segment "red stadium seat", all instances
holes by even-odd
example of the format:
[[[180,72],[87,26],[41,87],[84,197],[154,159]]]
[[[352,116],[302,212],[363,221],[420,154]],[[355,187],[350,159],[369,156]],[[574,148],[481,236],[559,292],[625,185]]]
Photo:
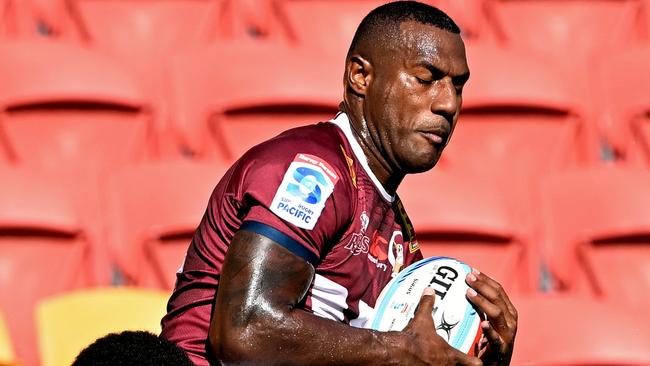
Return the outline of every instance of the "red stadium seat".
[[[0,0],[0,38],[34,40],[38,39],[59,40],[68,42],[81,43],[83,39],[79,26],[70,14],[65,0]]]
[[[0,0],[0,40],[7,38],[15,34],[16,26],[15,13],[14,9],[13,2],[9,0]]]
[[[494,42],[496,36],[493,29],[490,26],[488,16],[490,15],[486,11],[485,0],[429,0],[425,2],[435,6],[446,12],[457,24],[461,29],[461,33],[465,42],[474,43],[478,42],[485,43],[490,43]]]
[[[152,0],[148,1],[130,0],[68,0],[71,15],[79,25],[86,43],[95,49],[109,55],[135,75],[149,98],[164,107],[161,103],[167,90],[164,77],[168,68],[168,59],[179,49],[190,44],[202,44],[215,37],[217,21],[224,0]]]
[[[366,14],[387,1],[380,0],[278,0],[282,11],[283,17],[287,21],[292,37],[301,44],[307,46],[313,45],[319,48],[330,48],[334,54],[342,55],[346,53],[357,27]],[[430,0],[425,2],[438,7],[449,14],[460,27],[466,40],[473,40],[479,37],[483,20],[481,2],[473,0]]]
[[[182,264],[189,244],[205,210],[212,190],[224,172],[226,167],[210,164],[201,164],[179,161],[162,162],[130,167],[117,172],[111,177],[107,196],[110,232],[108,233],[109,245],[117,262],[125,273],[127,282],[137,285],[167,289],[172,289],[175,282],[175,273]]]
[[[238,157],[250,147],[290,127],[327,120],[335,115],[340,98],[339,93],[343,63],[322,58],[305,50],[274,44],[262,44],[241,43],[225,44],[208,48],[203,47],[185,51],[175,59],[171,76],[174,108],[172,121],[182,146],[199,156],[218,156],[223,160],[230,160]]]
[[[638,366],[650,364],[650,332],[647,326],[650,322],[647,311],[635,311],[623,308],[618,301],[602,302],[587,298],[573,297],[546,297],[536,296],[511,299],[519,313],[518,329],[511,365],[548,366]]]
[[[222,0],[223,4],[219,18],[218,35],[224,39],[259,39],[286,42],[292,41],[292,36],[286,20],[279,3],[284,0]]]
[[[591,106],[591,110],[604,137],[614,149],[615,158],[627,164],[637,166],[650,166],[650,101],[648,97],[650,90],[650,71],[647,66],[647,62],[650,58],[650,45],[632,47],[595,59],[595,71],[592,75],[594,93],[595,97]],[[618,70],[615,74],[611,70]]]
[[[497,31],[508,44],[534,51],[539,54],[551,55],[562,58],[564,63],[580,62],[581,69],[585,69],[583,63],[595,50],[600,58],[602,48],[614,46],[624,43],[631,43],[643,39],[645,31],[642,17],[645,10],[644,0],[487,0],[487,7]]]
[[[549,176],[543,181],[540,210],[545,236],[543,251],[553,277],[557,279],[557,288],[580,292],[589,292],[632,305],[646,306],[650,298],[650,277],[647,272],[650,267],[650,183],[650,174],[646,169],[628,170],[616,168],[594,168]]]
[[[143,47],[168,53],[192,43],[225,38],[265,38],[286,37],[286,32],[279,28],[272,0],[151,0],[147,1],[131,0],[68,0],[71,5],[72,12],[77,19],[90,42],[103,48],[112,49],[121,54],[128,55],[128,51],[134,47]],[[121,26],[115,27],[117,21]]]
[[[272,0],[152,0],[145,1],[129,0],[3,0],[0,4],[0,19],[6,19],[0,25],[0,30],[9,30],[9,35],[27,39],[46,38],[96,45],[126,57],[129,50],[135,47],[146,47],[149,51],[164,50],[171,53],[176,47],[181,47],[192,41],[220,38],[254,38],[287,39],[288,31],[282,28],[283,23],[278,21],[277,9]]]
[[[159,51],[151,58],[163,56],[160,52],[170,52],[176,48],[188,43],[208,40],[210,32],[215,32],[215,24],[222,0],[170,1],[99,0],[70,0],[71,12],[83,31],[85,39],[95,47],[107,50],[114,54],[126,56],[135,48],[144,47],[151,52]]]
[[[168,61],[175,52],[190,45],[202,45],[222,39],[253,39],[283,37],[272,26],[265,23],[268,19],[273,19],[270,6],[263,6],[270,1],[234,0],[87,0],[66,0],[69,17],[78,25],[84,42],[93,48],[112,57],[135,75],[149,98],[157,104],[159,109],[167,107],[164,103],[167,90],[166,77],[168,69]]]
[[[329,48],[343,56],[349,46],[357,27],[365,15],[373,9],[386,2],[379,0],[341,0],[337,1],[319,0],[280,0],[279,2],[283,13],[288,21],[292,36],[297,40],[299,44],[311,45],[322,48]]]
[[[101,56],[85,49],[51,42],[23,42],[0,44],[0,77],[3,81],[0,85],[0,128],[3,133],[4,150],[14,161],[78,173],[90,173],[130,161],[156,156],[156,145],[157,139],[152,112],[140,90],[128,73]]]
[[[456,128],[443,157],[445,164],[454,170],[495,176],[506,182],[516,181],[521,186],[521,179],[531,179],[551,170],[590,163],[599,160],[599,149],[595,129],[584,120],[583,113],[577,102],[586,93],[567,84],[562,73],[540,59],[515,50],[483,45],[476,45],[467,49],[470,68],[472,75],[463,93],[463,108]]]
[[[20,19],[18,32],[20,37],[29,39],[44,38],[54,39],[69,42],[80,43],[84,42],[84,35],[79,23],[75,20],[69,10],[70,8],[67,0],[14,0],[19,7],[19,17]]]
[[[398,193],[413,224],[424,256],[448,256],[462,260],[501,282],[504,287],[515,292],[537,290],[539,264],[537,260],[539,254],[528,239],[527,222],[520,222],[517,218],[518,208],[514,205],[515,199],[507,190],[490,180],[433,170],[435,171],[407,176],[399,188]]]
[[[77,210],[70,191],[63,182],[50,175],[40,174],[32,170],[3,168],[0,172],[0,254],[0,306],[7,315],[7,323],[17,356],[26,366],[36,365],[37,355],[33,314],[35,302],[44,297],[77,288],[95,285],[107,280],[109,264],[93,236],[92,232],[85,229],[86,223]]]

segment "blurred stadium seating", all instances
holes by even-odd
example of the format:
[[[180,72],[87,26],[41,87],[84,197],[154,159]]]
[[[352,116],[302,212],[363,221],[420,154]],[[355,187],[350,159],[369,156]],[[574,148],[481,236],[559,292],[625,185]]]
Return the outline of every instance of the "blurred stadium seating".
[[[648,3],[644,0],[484,0],[489,17],[496,32],[503,43],[529,50],[537,54],[563,58],[563,62],[584,62],[589,57],[602,54],[602,49],[643,41],[647,36],[647,26],[645,16]]]
[[[8,36],[15,39],[32,40],[42,39],[59,40],[80,43],[83,38],[80,30],[78,26],[73,20],[70,15],[66,0],[2,0],[0,3],[4,9],[4,21],[0,28],[4,27]]]
[[[513,182],[517,185],[526,185],[550,171],[594,163],[598,160],[598,140],[594,126],[588,121],[576,99],[585,94],[580,88],[566,83],[566,77],[561,70],[555,68],[543,60],[516,49],[484,44],[467,48],[468,58],[472,75],[463,93],[463,109],[450,143],[443,156],[444,162],[452,170],[476,173],[482,175],[494,175],[507,182]]]
[[[35,337],[33,316],[34,304],[43,297],[78,288],[102,284],[101,269],[107,270],[107,264],[102,265],[103,253],[92,233],[84,227],[84,220],[79,214],[66,184],[50,175],[39,174],[36,170],[4,167],[0,171],[0,273],[0,307],[6,314],[7,325],[18,358],[26,365],[36,364]]]
[[[358,24],[369,11],[384,2],[379,0],[280,0],[279,5],[283,19],[288,23],[287,27],[290,31],[291,38],[301,45],[313,45],[315,49],[331,49],[331,52],[341,55],[345,54]]]
[[[650,167],[650,100],[648,96],[650,92],[650,70],[647,66],[647,62],[650,58],[650,45],[624,47],[617,52],[596,59],[592,78],[594,94],[590,110],[604,139],[613,149],[612,159],[621,160],[629,165],[636,166]]]
[[[218,16],[222,1],[209,0],[197,1],[146,1],[124,0],[72,0],[70,13],[82,31],[87,42],[95,47],[112,51],[116,53],[125,55],[140,47],[150,47],[152,51],[159,50],[169,52],[185,44],[192,42],[206,41],[209,37],[211,31],[215,33]]]
[[[381,0],[277,0],[279,11],[279,20],[288,23],[285,27],[288,31],[289,37],[300,45],[330,52],[338,56],[345,54],[358,24],[369,11],[385,2]],[[486,22],[481,1],[473,0],[425,0],[424,2],[437,6],[451,15],[461,28],[465,39],[471,42],[488,39],[492,35],[481,31],[490,29],[482,25]]]
[[[150,0],[146,1],[128,0],[1,0],[0,14],[6,21],[1,24],[5,34],[26,39],[45,38],[75,42],[117,50],[127,51],[129,47],[153,44],[155,48],[162,46],[170,51],[185,44],[189,41],[204,41],[219,38],[287,38],[287,32],[280,27],[281,23],[277,21],[271,22],[275,8],[273,0]]]
[[[87,173],[155,155],[156,149],[156,129],[151,111],[144,96],[128,73],[99,54],[73,45],[41,41],[17,41],[0,43],[0,77],[3,81],[0,87],[1,128],[5,136],[4,149],[13,161],[59,170],[64,168],[70,172]]]
[[[43,366],[57,366],[70,365],[74,360],[79,352],[99,338],[110,333],[116,333],[126,330],[146,330],[156,334],[160,333],[160,320],[166,312],[166,306],[169,293],[165,291],[135,288],[98,288],[88,290],[71,292],[42,300],[37,306],[37,316],[39,347]]]
[[[235,3],[230,0],[152,0],[148,1],[130,0],[68,0],[70,17],[81,31],[85,43],[98,52],[102,52],[131,71],[150,98],[159,103],[163,100],[165,91],[164,79],[170,56],[180,48],[193,44],[207,44],[225,32],[226,24],[236,26],[227,18],[233,11],[225,11],[233,7],[226,4]]]
[[[646,326],[650,321],[647,311],[635,311],[624,307],[617,301],[598,301],[588,297],[570,296],[528,296],[514,298],[513,302],[518,309],[518,330],[514,353],[511,365],[544,366],[638,366],[650,364],[650,350],[647,346],[650,334]]]
[[[5,342],[0,331],[0,364],[14,357],[25,366],[38,366],[33,305],[44,297],[109,284],[169,289],[211,192],[225,168],[250,147],[290,127],[332,119],[340,102],[344,56],[359,20],[380,0],[0,0],[0,306],[9,332]],[[513,365],[647,365],[650,335],[628,318],[647,303],[650,286],[650,171],[650,0],[426,0],[448,12],[462,28],[472,75],[464,91],[463,111],[449,146],[435,171],[406,178],[399,193],[412,220],[425,255],[456,256],[498,278],[517,298],[522,316]],[[71,350],[81,346],[44,342],[40,346]],[[538,298],[547,291],[581,298]],[[84,343],[98,336],[89,333]]]
[[[332,66],[336,62],[301,49],[275,43],[261,44],[238,42],[223,44],[208,48],[204,47],[187,49],[176,57],[171,74],[172,79],[171,88],[174,103],[172,123],[182,148],[199,157],[216,157],[222,161],[234,160],[254,145],[276,135],[287,128],[331,119],[337,111],[341,93],[338,87],[342,78],[340,70]]]
[[[6,37],[12,36],[15,28],[15,17],[13,13],[13,9],[11,3],[7,0],[0,0],[0,41]]]
[[[214,187],[225,171],[225,167],[213,164],[204,164],[185,161],[164,161],[143,165],[131,166],[115,171],[109,180],[106,198],[107,206],[107,244],[113,257],[125,276],[125,282],[134,285],[171,290],[175,283],[175,273],[182,264],[185,253],[204,212],[210,195]]]
[[[543,180],[540,198],[540,221],[544,224],[542,246],[545,260],[557,282],[557,287],[575,292],[585,292],[609,298],[623,304],[645,308],[650,298],[650,218],[648,212],[650,205],[650,173],[645,169],[627,169],[607,167],[550,175]]]

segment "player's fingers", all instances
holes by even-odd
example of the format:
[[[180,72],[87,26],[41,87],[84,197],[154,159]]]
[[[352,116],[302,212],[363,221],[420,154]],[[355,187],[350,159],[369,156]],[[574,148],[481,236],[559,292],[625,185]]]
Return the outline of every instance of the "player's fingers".
[[[500,312],[503,312],[506,319],[510,321],[514,320],[514,316],[511,312],[505,299],[505,292],[499,283],[490,279],[484,275],[473,272],[467,276],[466,281],[471,288],[481,296],[499,308]],[[485,281],[486,277],[489,281]],[[498,317],[498,314],[494,315]],[[486,312],[486,314],[491,315]]]
[[[432,314],[434,306],[435,300],[435,291],[432,287],[428,287],[424,289],[424,290],[414,316],[417,318],[424,316],[432,319]]]
[[[475,268],[472,268],[472,272],[471,273],[475,275],[478,278],[494,287],[500,287],[500,284],[495,280],[486,274],[482,272]]]
[[[484,348],[485,351],[481,353],[481,357],[486,357],[494,362],[494,364],[501,365],[508,365],[512,356],[516,327],[510,327],[503,331],[497,331],[490,321],[481,321],[481,329],[488,342],[488,347]]]
[[[466,283],[476,290],[485,297],[490,300],[494,302],[504,302],[502,294],[504,292],[503,289],[499,283],[494,280],[483,274],[474,271],[466,276]]]
[[[500,334],[495,330],[492,326],[489,321],[482,321],[481,324],[481,328],[484,334],[487,339],[489,344],[491,344],[494,348],[499,350],[503,349],[504,345],[504,341]]]
[[[473,269],[472,273],[480,280],[484,281],[489,284],[492,288],[499,289],[498,294],[501,298],[506,306],[508,310],[513,316],[516,320],[518,316],[517,311],[506,292],[500,284],[495,280],[489,276],[484,273],[482,273],[476,269]]]
[[[504,298],[507,308],[508,312],[510,316],[509,316],[508,320],[514,322],[512,323],[516,324],[518,320],[518,313],[516,309],[506,294],[505,300]]]
[[[489,341],[488,340],[486,336],[482,336],[478,344],[477,345],[479,349],[479,350],[483,350],[488,344]]]
[[[496,324],[499,329],[503,329],[508,327],[508,322],[505,316],[505,312],[503,308],[492,302],[476,291],[472,288],[469,288],[467,292],[467,297],[469,300],[471,302],[479,308],[479,310],[486,314],[488,319],[495,324]]]
[[[512,318],[516,321],[518,320],[518,312],[510,299],[505,291],[503,291],[503,299]]]

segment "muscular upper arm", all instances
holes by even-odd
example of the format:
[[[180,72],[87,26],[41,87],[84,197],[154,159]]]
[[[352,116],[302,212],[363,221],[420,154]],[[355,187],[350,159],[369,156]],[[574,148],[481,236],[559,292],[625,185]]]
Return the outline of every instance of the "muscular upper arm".
[[[265,236],[247,231],[238,231],[234,237],[229,247],[222,267],[216,301],[210,327],[210,343],[215,353],[221,358],[230,359],[238,359],[241,355],[251,351],[247,346],[267,337],[273,337],[273,333],[286,329],[290,331],[293,326],[288,315],[302,299],[308,290],[314,275],[314,268],[307,262]],[[258,354],[257,357],[265,357]]]

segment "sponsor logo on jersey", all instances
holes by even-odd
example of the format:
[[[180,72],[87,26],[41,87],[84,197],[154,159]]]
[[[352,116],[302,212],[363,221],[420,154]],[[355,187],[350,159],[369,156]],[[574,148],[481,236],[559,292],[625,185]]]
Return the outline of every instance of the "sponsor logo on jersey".
[[[364,234],[368,227],[370,221],[367,213],[368,212],[364,211],[360,214],[359,219],[361,226],[359,233],[353,233],[348,243],[346,244],[345,249],[349,249],[352,254],[356,256],[363,253],[368,253],[370,246],[370,238]]]
[[[363,210],[359,217],[359,232],[351,234],[349,240],[344,248],[350,251],[352,255],[357,256],[362,254],[366,255],[369,261],[375,265],[377,269],[385,272],[392,268],[391,276],[395,277],[404,266],[405,260],[405,245],[409,245],[409,250],[412,250],[411,243],[404,243],[402,230],[393,230],[389,240],[381,234],[391,234],[389,226],[393,227],[391,220],[380,223],[380,228],[372,228],[373,232],[371,236],[366,235],[370,222],[370,218],[367,211]],[[415,244],[417,249],[417,241]]]
[[[362,233],[353,233],[351,237],[349,242],[346,244],[345,249],[350,250],[351,253],[356,256],[363,253],[368,253],[369,248],[370,238]]]
[[[412,254],[419,250],[420,249],[419,244],[420,243],[416,241],[412,241],[410,242],[409,243],[409,252]]]
[[[365,233],[368,227],[369,223],[369,218],[366,212],[367,211],[363,211],[360,216],[361,226],[361,232],[364,233]]]
[[[413,254],[420,249],[418,241],[417,242],[415,231],[411,222],[403,206],[402,202],[398,199],[395,204],[396,204],[397,209],[401,221],[408,237],[408,243],[409,253]]]
[[[370,254],[374,257],[379,261],[384,261],[388,259],[388,254],[387,250],[388,246],[388,240],[381,236],[378,231],[375,231],[373,235],[372,242],[370,250]]]
[[[339,178],[330,165],[316,156],[298,153],[288,168],[271,204],[271,211],[284,220],[301,228],[309,230],[313,229],[324,208],[326,200],[332,193],[335,185]]]
[[[389,243],[388,258],[393,268],[392,277],[396,276],[402,268],[404,264],[404,248],[402,243],[397,242],[403,240],[398,240],[398,238],[402,239],[402,231],[394,231]]]

